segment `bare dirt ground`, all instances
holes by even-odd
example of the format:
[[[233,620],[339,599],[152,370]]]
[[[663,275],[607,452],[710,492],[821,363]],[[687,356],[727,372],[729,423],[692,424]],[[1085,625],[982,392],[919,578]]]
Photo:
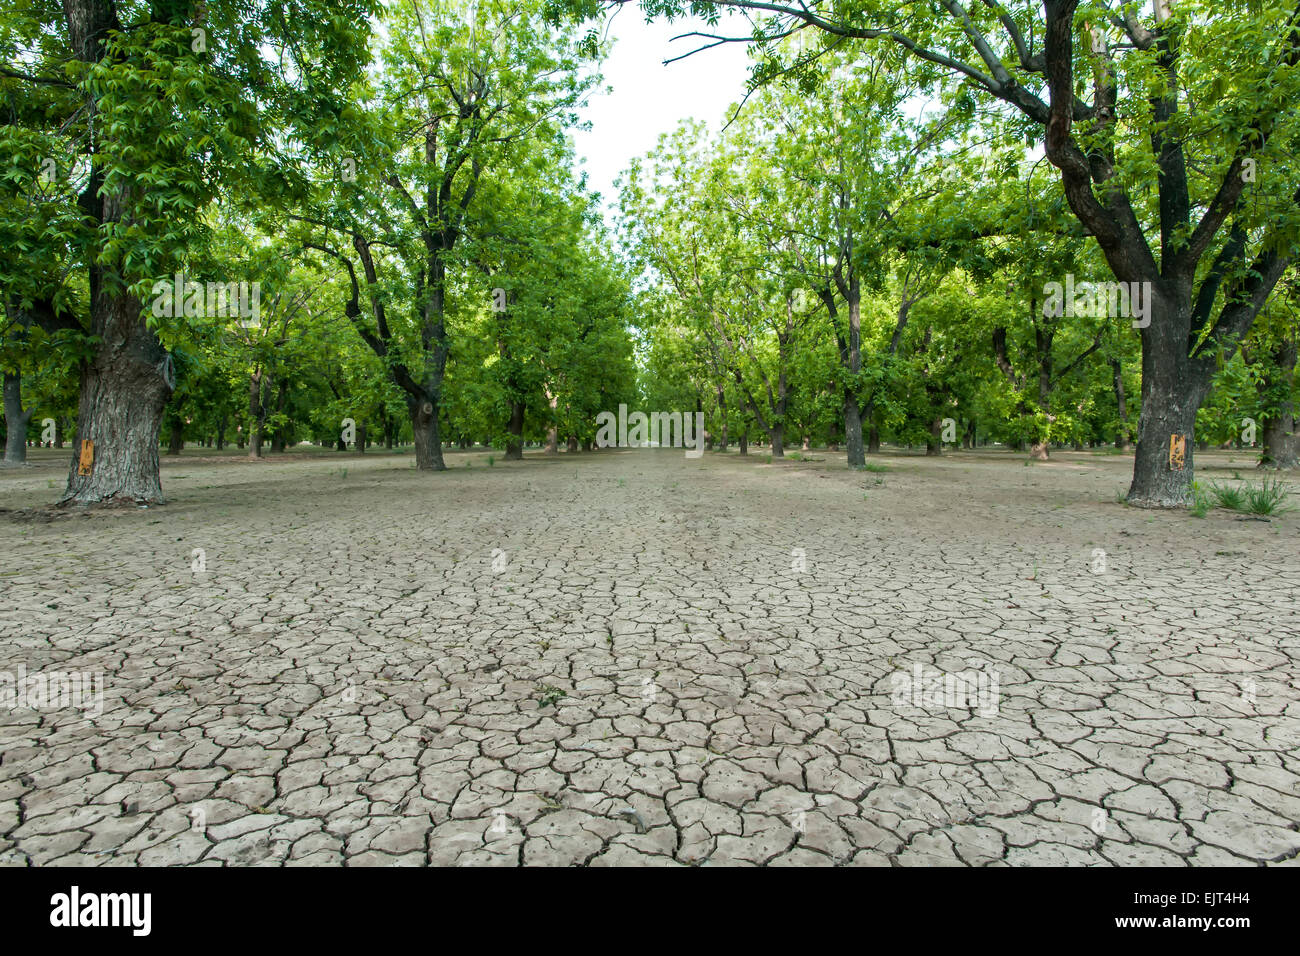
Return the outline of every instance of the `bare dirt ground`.
[[[1040,465],[1003,451],[879,457],[888,471],[848,473],[841,453],[768,465],[761,450],[688,461],[680,451],[612,451],[488,466],[486,454],[449,454],[449,473],[416,474],[409,456],[298,454],[267,461],[164,458],[165,506],[85,516],[22,512],[52,503],[64,484],[66,452],[35,451],[36,464],[0,474],[0,674],[94,671],[103,677],[102,705],[0,708],[0,862],[22,864],[768,864],[773,865],[1296,864],[1300,851],[1300,519],[1140,512],[1115,503],[1132,467],[1129,456],[1065,452]],[[1248,456],[1197,453],[1202,478],[1254,477]],[[950,680],[936,695],[927,676],[981,675],[975,701]]]

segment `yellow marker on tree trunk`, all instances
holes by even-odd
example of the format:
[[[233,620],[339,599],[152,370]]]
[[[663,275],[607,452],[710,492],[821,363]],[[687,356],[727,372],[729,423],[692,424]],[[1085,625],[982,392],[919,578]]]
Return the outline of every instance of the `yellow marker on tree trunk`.
[[[1169,463],[1171,470],[1183,470],[1185,465],[1186,445],[1186,435],[1171,435],[1169,453]]]

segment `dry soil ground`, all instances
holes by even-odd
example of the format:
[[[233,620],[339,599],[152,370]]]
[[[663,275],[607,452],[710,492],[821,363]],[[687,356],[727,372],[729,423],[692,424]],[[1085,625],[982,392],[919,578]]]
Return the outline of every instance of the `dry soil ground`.
[[[1300,854],[1300,519],[1140,512],[1118,504],[1132,459],[1076,452],[1033,466],[1006,452],[881,456],[887,471],[850,473],[834,452],[768,465],[762,452],[687,460],[680,451],[612,451],[488,466],[486,454],[449,454],[449,473],[416,474],[409,456],[296,455],[255,463],[187,456],[163,461],[168,505],[80,517],[25,511],[51,502],[62,487],[66,453],[36,452],[33,466],[0,471],[0,672],[102,674],[102,712],[95,705],[0,708],[0,862],[22,864],[770,864],[774,865],[1293,864]],[[1205,477],[1252,476],[1248,458],[1198,454]],[[920,676],[962,675],[979,681],[973,702],[956,683],[910,692]]]

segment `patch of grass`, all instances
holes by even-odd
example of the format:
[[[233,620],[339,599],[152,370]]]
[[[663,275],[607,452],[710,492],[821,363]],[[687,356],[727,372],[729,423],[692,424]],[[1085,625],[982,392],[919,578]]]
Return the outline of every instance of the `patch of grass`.
[[[487,461],[489,467],[493,467],[495,463],[495,457],[489,454]]]
[[[1249,513],[1259,515],[1277,515],[1292,510],[1285,503],[1289,495],[1287,487],[1279,478],[1270,479],[1266,478],[1258,486],[1246,485],[1246,509]]]
[[[1290,494],[1288,487],[1280,478],[1265,478],[1257,485],[1246,482],[1239,486],[1212,484],[1209,490],[1216,506],[1224,509],[1253,515],[1270,516],[1283,514],[1293,510],[1286,502]],[[1194,495],[1200,495],[1198,482],[1193,484]]]
[[[886,465],[868,462],[861,466],[860,470],[876,473],[881,473],[886,472],[890,469]]]
[[[773,457],[770,453],[765,456],[765,464],[772,464]]]
[[[1246,491],[1241,487],[1222,485],[1216,482],[1211,485],[1209,490],[1214,499],[1215,506],[1228,510],[1237,511],[1242,511],[1246,501]]]

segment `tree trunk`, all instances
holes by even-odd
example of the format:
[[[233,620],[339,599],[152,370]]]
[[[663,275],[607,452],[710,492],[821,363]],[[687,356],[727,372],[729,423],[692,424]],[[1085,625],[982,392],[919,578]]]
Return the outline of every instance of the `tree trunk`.
[[[417,470],[426,471],[439,471],[446,470],[440,436],[440,425],[434,403],[427,399],[421,401],[408,401],[413,432]]]
[[[359,454],[365,454],[367,442],[367,422],[364,420],[357,425],[356,440],[354,444],[354,450]]]
[[[863,468],[865,464],[865,451],[863,441],[863,429],[861,413],[858,401],[851,388],[846,386],[844,392],[843,412],[845,427],[845,441],[848,464],[850,468]]]
[[[216,448],[218,452],[224,450],[225,444],[225,431],[227,424],[227,417],[223,414],[219,420],[217,427],[216,440]]]
[[[545,451],[547,455],[558,455],[558,428],[554,421],[555,416],[558,404],[558,397],[551,394],[548,388],[545,391],[552,413],[552,424],[548,430]]]
[[[1161,294],[1152,295],[1150,322],[1143,330],[1141,410],[1139,420],[1133,479],[1127,498],[1129,504],[1152,508],[1182,508],[1190,502],[1195,441],[1194,436],[1196,413],[1208,389],[1209,375],[1192,369],[1187,343],[1191,307],[1190,302],[1167,302]],[[1171,463],[1171,437],[1181,438],[1184,458],[1179,464]],[[1181,314],[1169,315],[1177,309]]]
[[[3,398],[7,437],[4,459],[5,463],[20,464],[26,462],[26,439],[27,429],[34,412],[33,408],[23,411],[21,401],[21,372],[6,372],[3,376]]]
[[[182,452],[184,445],[184,422],[177,414],[172,420],[170,424],[168,449],[167,454],[172,457],[178,455]]]
[[[163,503],[159,466],[158,437],[171,386],[163,372],[169,356],[153,332],[146,327],[141,301],[131,296],[110,294],[100,289],[94,297],[91,325],[101,337],[95,356],[82,366],[77,424],[66,488],[59,504],[87,505],[117,501]],[[82,442],[92,442],[89,474],[79,474]]]
[[[861,369],[861,317],[860,284],[855,272],[848,286],[848,330],[847,355],[850,380],[845,384],[843,410],[845,425],[847,464],[848,468],[863,468],[865,464],[865,452],[863,446],[861,409],[857,391],[857,379]]]
[[[930,434],[927,438],[926,443],[926,456],[941,456],[942,452],[941,447],[942,427],[942,418],[937,417],[932,420],[930,428]]]
[[[784,458],[784,424],[777,424],[769,427],[768,432],[771,443],[771,453],[774,458]]]
[[[742,456],[748,456],[748,428],[742,428],[738,441],[738,454]]]
[[[510,416],[507,425],[507,431],[508,435],[504,460],[523,460],[523,446],[522,435],[525,411],[525,404],[520,401],[511,401],[510,406]]]
[[[265,410],[262,400],[262,391],[263,373],[260,369],[255,371],[250,375],[249,398],[250,428],[249,437],[249,456],[251,460],[262,456],[263,428],[265,417]]]

